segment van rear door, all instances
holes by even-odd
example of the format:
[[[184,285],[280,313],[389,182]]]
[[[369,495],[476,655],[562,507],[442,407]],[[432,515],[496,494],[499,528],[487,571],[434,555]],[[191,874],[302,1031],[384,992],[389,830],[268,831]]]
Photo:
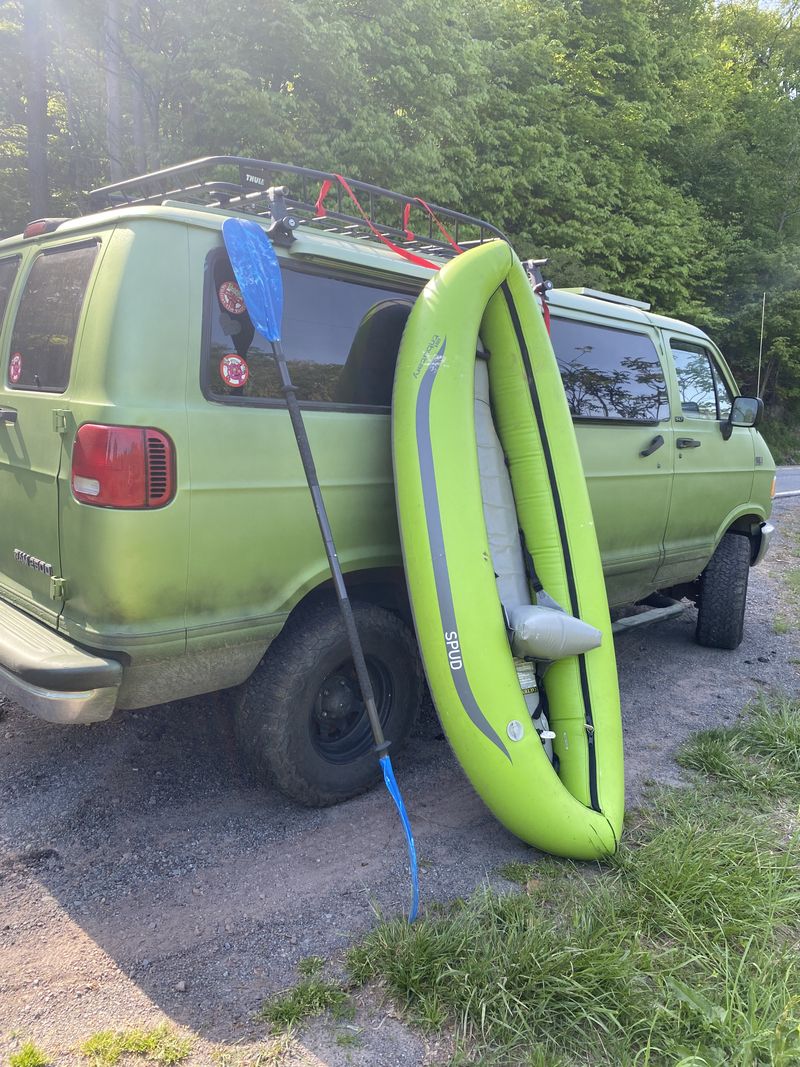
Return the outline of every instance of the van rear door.
[[[68,429],[70,373],[90,277],[98,252],[98,241],[74,240],[40,247],[34,254],[0,256],[0,300],[7,305],[0,337],[2,356],[0,390],[0,575],[0,596],[54,626],[63,605],[59,544],[58,476],[63,457],[62,434]]]

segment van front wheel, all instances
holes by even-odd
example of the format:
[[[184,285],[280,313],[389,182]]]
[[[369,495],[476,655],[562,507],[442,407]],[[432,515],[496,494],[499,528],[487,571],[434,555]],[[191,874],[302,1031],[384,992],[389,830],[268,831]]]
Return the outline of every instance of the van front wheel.
[[[736,649],[742,641],[751,552],[750,540],[745,536],[729,531],[723,537],[701,576],[696,633],[696,639],[700,645],[723,649]]]
[[[285,795],[308,806],[326,806],[346,800],[370,788],[381,776],[367,716],[338,605],[326,603],[301,608],[271,645],[260,666],[240,691],[236,712],[236,731],[239,745],[260,778],[276,785]],[[353,602],[353,610],[375,695],[378,713],[393,756],[401,749],[416,722],[422,699],[421,671],[414,637],[402,620],[386,610],[369,603]]]

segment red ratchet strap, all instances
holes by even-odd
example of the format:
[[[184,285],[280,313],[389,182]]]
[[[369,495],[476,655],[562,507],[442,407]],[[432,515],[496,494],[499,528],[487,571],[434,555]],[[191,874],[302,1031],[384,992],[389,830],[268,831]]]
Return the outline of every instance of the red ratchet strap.
[[[423,208],[435,223],[439,230],[456,252],[457,254],[461,254],[463,250],[455,241],[426,202],[420,198],[416,197],[413,200]],[[403,216],[403,225],[406,235],[411,241],[415,236],[408,227],[411,204],[406,204]]]
[[[401,257],[417,265],[436,270],[440,269],[440,265],[415,254],[395,244],[379,231],[362,207],[347,181],[342,175],[334,174],[336,179],[356,206],[372,233],[384,244]],[[325,217],[327,213],[324,206],[324,201],[333,184],[330,179],[326,179],[323,183],[315,206],[315,210],[318,217]],[[404,214],[404,229],[408,225],[408,204]],[[452,245],[459,251],[463,251],[446,235]],[[433,216],[442,231],[446,233],[443,228]],[[411,232],[406,229],[407,235]]]
[[[328,216],[324,205],[324,201],[328,193],[332,187],[332,182],[326,178],[322,184],[319,195],[315,204],[316,217],[320,218]]]

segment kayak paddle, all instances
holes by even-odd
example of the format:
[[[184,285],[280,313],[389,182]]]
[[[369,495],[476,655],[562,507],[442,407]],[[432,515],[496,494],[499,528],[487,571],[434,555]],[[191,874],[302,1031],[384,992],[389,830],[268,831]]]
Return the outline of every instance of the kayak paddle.
[[[222,224],[223,238],[234,273],[252,323],[261,335],[270,342],[280,375],[282,387],[323,541],[354,663],[385,783],[399,813],[407,840],[412,878],[412,901],[408,921],[413,921],[417,916],[419,891],[415,846],[409,820],[393,770],[377,709],[372,686],[332,534],[295,388],[291,380],[281,342],[281,325],[283,306],[283,288],[279,263],[272,244],[263,228],[253,221],[228,217]]]

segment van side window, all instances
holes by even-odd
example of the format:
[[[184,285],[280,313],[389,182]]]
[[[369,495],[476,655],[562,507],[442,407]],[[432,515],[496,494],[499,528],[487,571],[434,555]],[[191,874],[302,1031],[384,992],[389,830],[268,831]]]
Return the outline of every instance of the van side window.
[[[390,407],[395,364],[401,336],[416,293],[283,267],[282,272],[284,291],[282,344],[299,401],[319,404],[376,407]],[[227,257],[219,255],[212,262],[213,283],[209,299],[210,337],[204,380],[206,391],[219,400],[283,400],[279,376],[270,345],[253,329]]]
[[[673,339],[670,343],[679,385],[682,413],[689,417],[716,420],[727,418],[732,404],[731,394],[709,352],[704,346]]]
[[[717,365],[712,356],[711,361],[712,372],[716,389],[719,417],[722,420],[727,420],[730,414],[734,398]]]
[[[9,298],[19,266],[22,257],[16,256],[0,261],[0,329],[2,329],[3,322],[7,308]]]
[[[551,320],[551,339],[560,370],[571,413],[575,418],[610,419],[642,422],[656,422],[669,415],[666,381],[656,348],[647,335],[625,330],[553,316]]]
[[[77,330],[88,283],[98,246],[94,243],[74,247],[60,248],[42,253],[34,261],[21,298],[13,329],[6,381],[11,388],[59,393],[64,391],[68,384]]]

